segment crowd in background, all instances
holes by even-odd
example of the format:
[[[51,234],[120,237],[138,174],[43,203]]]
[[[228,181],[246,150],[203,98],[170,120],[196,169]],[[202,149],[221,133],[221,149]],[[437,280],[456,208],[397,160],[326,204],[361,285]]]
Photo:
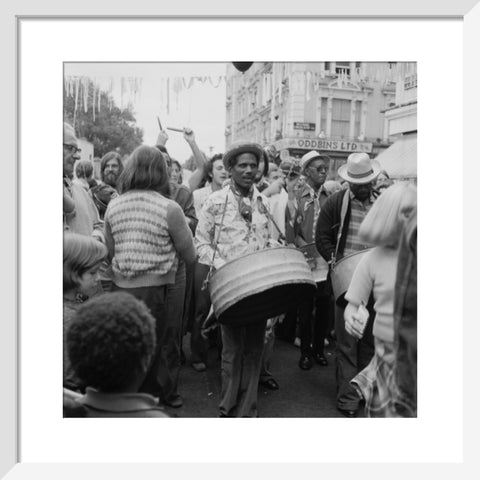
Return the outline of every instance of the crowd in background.
[[[336,408],[347,417],[355,417],[362,407],[368,416],[407,417],[416,416],[416,188],[407,182],[393,182],[367,154],[352,154],[338,172],[332,172],[329,157],[314,150],[300,158],[281,160],[273,148],[246,141],[233,144],[223,153],[207,158],[198,147],[193,130],[186,128],[182,133],[192,152],[194,169],[188,170],[168,154],[168,133],[161,131],[154,146],[139,146],[124,162],[117,152],[108,152],[100,161],[100,178],[94,178],[92,162],[82,161],[73,127],[64,123],[63,150],[64,293],[64,416],[169,416],[162,407],[182,408],[183,402],[179,380],[180,368],[187,363],[199,373],[209,368],[207,351],[213,344],[221,358],[222,386],[219,417],[256,417],[258,384],[275,391],[280,387],[270,368],[276,337],[298,345],[300,370],[329,365],[323,347],[335,343]],[[247,325],[234,326],[217,322],[207,286],[212,274],[228,262],[249,253],[280,246],[300,249],[311,269],[316,288],[282,313]],[[332,268],[340,259],[366,251],[354,273],[349,288],[337,297],[332,288]],[[189,359],[184,355],[185,336],[189,341]]]

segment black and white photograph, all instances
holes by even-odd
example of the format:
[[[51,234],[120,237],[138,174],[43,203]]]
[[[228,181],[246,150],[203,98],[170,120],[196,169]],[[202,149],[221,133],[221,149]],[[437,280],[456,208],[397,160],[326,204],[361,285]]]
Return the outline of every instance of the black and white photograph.
[[[3,7],[4,68],[3,153],[2,307],[0,473],[8,478],[179,478],[206,475],[210,478],[287,477],[437,477],[470,478],[478,468],[475,459],[475,372],[477,239],[476,224],[478,89],[479,0],[433,2],[296,2],[194,2],[127,5],[89,2],[57,5],[51,0],[33,9],[21,1]]]
[[[63,417],[266,418],[417,418],[417,61],[343,61],[333,58],[324,62],[63,62]]]

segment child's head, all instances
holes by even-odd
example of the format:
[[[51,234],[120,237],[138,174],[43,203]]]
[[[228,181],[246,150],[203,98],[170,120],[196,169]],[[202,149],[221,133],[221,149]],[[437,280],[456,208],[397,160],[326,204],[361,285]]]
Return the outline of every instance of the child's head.
[[[63,286],[64,292],[74,290],[87,296],[94,293],[98,284],[98,270],[102,261],[107,257],[107,248],[103,244],[91,237],[74,233],[65,233],[63,245]]]
[[[75,314],[68,330],[66,339],[69,358],[76,376],[86,385],[103,392],[116,393],[137,391],[143,381],[154,353],[156,340],[155,321],[145,304],[128,293],[116,292],[99,295],[81,305]]]
[[[401,182],[389,187],[379,196],[361,224],[359,231],[359,235],[362,240],[372,245],[396,248],[398,244],[403,225],[403,220],[416,208],[417,196],[416,188],[412,184]]]

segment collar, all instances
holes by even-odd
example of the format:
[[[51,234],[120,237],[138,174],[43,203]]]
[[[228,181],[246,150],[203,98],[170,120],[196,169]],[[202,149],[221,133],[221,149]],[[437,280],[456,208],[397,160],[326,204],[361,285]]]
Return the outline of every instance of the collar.
[[[255,185],[256,184],[252,185],[252,186],[247,197],[243,197],[236,189],[232,183],[230,183],[227,187],[228,190],[232,191],[235,197],[246,198],[248,197],[251,200],[255,199],[261,196],[263,196],[262,195]]]
[[[316,194],[313,188],[307,183],[306,182],[301,193],[301,197],[310,196],[313,198],[317,195],[319,198],[322,193],[327,194],[326,189],[325,191],[324,185],[321,185],[318,191],[318,194]]]
[[[116,394],[99,392],[91,387],[87,387],[85,395],[78,400],[81,404],[100,410],[116,412],[127,412],[132,411],[145,410],[158,407],[158,402],[156,398],[151,395],[143,393],[123,393]]]

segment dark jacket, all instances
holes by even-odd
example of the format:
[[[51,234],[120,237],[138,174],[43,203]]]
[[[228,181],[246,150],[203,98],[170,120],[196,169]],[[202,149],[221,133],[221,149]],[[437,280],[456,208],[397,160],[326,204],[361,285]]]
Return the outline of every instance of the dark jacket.
[[[196,215],[193,198],[191,191],[184,185],[170,182],[170,193],[171,199],[181,206],[186,218],[188,224],[194,235],[198,221]]]
[[[341,212],[343,199],[346,195],[348,206],[346,213],[339,245],[337,260],[342,257],[345,247],[351,212],[350,198],[347,190],[342,190],[333,194],[328,198],[320,212],[316,227],[315,242],[318,251],[327,262],[331,261],[333,254],[334,256],[336,246],[338,233],[341,221]]]
[[[309,186],[305,185],[296,197],[297,207],[293,220],[291,217],[290,209],[286,208],[286,238],[288,243],[293,243],[298,247],[311,243],[315,241],[314,222],[314,203],[311,197],[311,190]],[[324,188],[321,188],[319,198],[320,208],[321,210],[327,201],[329,194]],[[305,253],[312,257],[319,256],[313,244],[310,248],[304,249]]]

